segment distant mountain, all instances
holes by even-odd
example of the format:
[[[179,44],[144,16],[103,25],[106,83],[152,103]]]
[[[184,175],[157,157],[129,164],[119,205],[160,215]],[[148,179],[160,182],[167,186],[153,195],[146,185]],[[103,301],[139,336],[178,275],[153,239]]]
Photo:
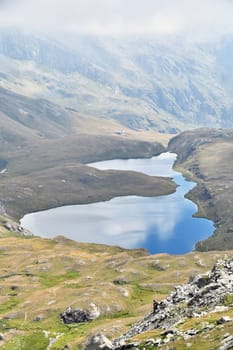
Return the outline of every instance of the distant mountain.
[[[226,38],[220,43],[201,45],[170,41],[164,42],[149,38],[128,39],[100,38],[87,36],[64,38],[60,41],[50,38],[45,38],[33,36],[12,30],[1,30],[0,35],[0,86],[4,87],[31,97],[45,98],[59,104],[73,108],[83,113],[94,115],[98,117],[116,120],[125,126],[135,129],[152,129],[163,132],[172,132],[198,126],[233,127],[233,99],[232,95],[233,87],[233,40]]]
[[[97,120],[90,116],[83,116],[74,110],[60,106],[48,100],[29,97],[8,90],[4,88],[0,87],[0,147],[1,151],[7,150],[11,148],[17,149],[27,147],[29,143],[33,144],[45,140],[62,139],[82,133],[87,133],[90,128],[95,128],[96,133],[98,133],[98,129]],[[120,128],[118,124],[106,122],[106,126],[112,133]]]
[[[44,99],[36,99],[23,96],[0,87],[0,140],[1,150],[10,147],[20,147],[24,146],[29,142],[36,142],[36,139],[42,139],[44,138],[51,139],[64,136],[72,132],[73,124],[72,114],[67,111],[63,108],[56,105],[55,104]]]

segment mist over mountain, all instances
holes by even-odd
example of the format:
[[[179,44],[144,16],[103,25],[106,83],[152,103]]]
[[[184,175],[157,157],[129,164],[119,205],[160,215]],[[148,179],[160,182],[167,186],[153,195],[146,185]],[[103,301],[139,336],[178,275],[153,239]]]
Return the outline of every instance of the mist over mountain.
[[[114,119],[123,125],[137,130],[146,129],[152,129],[162,132],[173,132],[198,126],[233,127],[233,100],[232,96],[233,84],[232,62],[233,50],[233,39],[229,36],[222,40],[205,44],[187,42],[180,39],[160,39],[147,36],[136,37],[99,37],[91,35],[77,35],[64,36],[58,40],[48,36],[31,35],[27,33],[10,29],[1,29],[0,34],[0,86],[30,97],[45,98],[63,106],[73,108],[80,112],[103,118]]]

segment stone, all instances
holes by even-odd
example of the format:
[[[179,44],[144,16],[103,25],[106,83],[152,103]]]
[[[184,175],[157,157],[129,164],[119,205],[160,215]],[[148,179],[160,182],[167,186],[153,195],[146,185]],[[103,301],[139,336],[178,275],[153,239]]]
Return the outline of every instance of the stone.
[[[126,344],[116,348],[113,349],[116,350],[126,350],[133,349],[137,349],[137,346],[140,344],[136,343],[129,343],[127,344]]]
[[[93,320],[99,317],[100,315],[100,311],[97,306],[93,303],[91,303],[90,306],[90,310],[88,311],[90,320]]]
[[[123,277],[121,277],[116,279],[112,282],[116,285],[123,285],[128,283],[128,281]]]
[[[3,319],[11,320],[21,318],[25,315],[24,314],[23,312],[15,312],[17,313],[12,313],[8,314],[2,318],[5,318]]]
[[[158,271],[165,271],[169,268],[169,264],[161,265],[159,260],[156,260],[151,263],[152,268],[153,268]]]
[[[229,307],[222,305],[217,305],[211,312],[213,313],[224,312],[228,311],[229,309]]]
[[[202,331],[207,331],[211,329],[215,328],[214,324],[207,322],[203,322],[200,324],[201,326]]]
[[[170,334],[175,335],[177,332],[175,330],[172,329],[168,330],[167,330],[160,335],[165,337]]]
[[[7,222],[6,223],[5,222],[3,226],[9,231],[12,231],[13,229],[11,223]]]
[[[25,229],[21,226],[17,224],[9,222],[5,222],[3,226],[9,231],[11,232],[15,232],[19,233],[23,236],[27,237],[28,236],[32,236],[32,233],[29,231]]]
[[[224,339],[229,337],[230,335],[230,333],[225,333],[223,337]]]
[[[155,339],[151,338],[150,338],[146,340],[145,343],[147,345],[151,346],[156,344],[156,343]]]
[[[187,331],[186,330],[186,334],[189,336],[194,336],[200,333],[200,330],[195,329],[191,329]]]
[[[82,309],[73,309],[70,307],[64,311],[60,316],[61,319],[64,324],[81,323],[87,322],[92,320],[91,316],[89,312]]]
[[[162,338],[156,338],[155,341],[155,345],[160,346],[162,343]]]
[[[228,316],[222,316],[218,321],[217,319],[217,323],[218,325],[223,324],[229,322],[233,321],[231,320],[233,319]]]
[[[199,289],[200,288],[204,287],[209,284],[209,280],[207,276],[203,276],[203,277],[198,278],[196,282]]]
[[[34,321],[38,322],[43,320],[45,317],[45,316],[41,314],[42,315],[38,315],[34,318],[33,322]]]
[[[223,339],[219,348],[219,350],[229,350],[233,349],[233,335],[232,335],[228,336],[229,337]]]
[[[113,349],[113,346],[111,341],[105,336],[103,334],[99,333],[89,339],[86,345],[85,350],[109,350]]]
[[[167,335],[163,341],[165,342],[163,343],[169,343],[174,337],[174,335],[170,333],[168,334]]]
[[[16,285],[12,285],[11,287],[11,291],[12,289],[14,291],[19,289],[20,288]]]
[[[174,290],[163,300],[156,305],[156,312],[152,312],[145,316],[142,320],[135,324],[123,335],[113,341],[114,346],[118,346],[122,340],[126,342],[131,338],[138,334],[160,328],[161,330],[171,329],[175,324],[180,323],[186,318],[199,317],[206,315],[210,312],[222,310],[224,301],[227,295],[233,295],[233,257],[229,260],[219,260],[213,267],[211,271],[204,275],[198,275],[192,278],[187,284],[176,286]],[[196,330],[188,330],[184,336],[188,338],[195,335],[200,331]],[[158,268],[159,261],[154,261],[153,266]],[[224,319],[218,322],[224,322],[228,319]],[[209,326],[205,329],[209,330]]]

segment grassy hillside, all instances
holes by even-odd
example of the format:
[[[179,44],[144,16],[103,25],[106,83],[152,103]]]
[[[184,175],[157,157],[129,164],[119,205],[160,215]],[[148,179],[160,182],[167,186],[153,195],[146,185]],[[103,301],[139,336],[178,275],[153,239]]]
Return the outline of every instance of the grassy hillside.
[[[33,145],[45,140],[62,138],[68,135],[74,135],[82,132],[85,130],[92,134],[92,129],[94,129],[96,133],[103,131],[114,134],[121,127],[116,123],[109,121],[102,124],[95,118],[88,115],[85,116],[74,110],[61,107],[44,99],[40,99],[30,98],[23,95],[17,94],[4,88],[0,88],[0,109],[1,117],[0,124],[1,132],[0,137],[1,149],[6,148],[8,151],[15,147],[20,148],[25,148],[31,143]]]
[[[224,253],[217,252],[207,253],[191,253],[184,256],[170,256],[165,254],[149,255],[143,250],[127,250],[116,247],[112,247],[90,244],[82,244],[59,237],[49,240],[37,238],[22,238],[12,233],[12,237],[4,237],[5,232],[1,225],[0,254],[1,267],[0,276],[0,297],[1,301],[0,314],[0,331],[4,338],[0,342],[1,349],[6,350],[16,349],[27,350],[32,349],[45,350],[52,338],[58,338],[50,348],[52,350],[60,350],[67,344],[70,350],[81,348],[91,334],[102,332],[110,338],[114,338],[128,329],[129,325],[151,311],[153,298],[161,300],[177,285],[188,281],[189,277],[209,269],[216,259],[226,255],[230,256],[232,252]],[[91,309],[94,302],[101,315],[95,320],[88,323],[65,325],[60,321],[60,315],[67,307]],[[196,326],[206,319],[189,320],[183,327],[190,327],[192,321]],[[213,314],[212,321],[220,317],[219,314]],[[144,334],[141,339],[153,336],[150,334]],[[185,344],[176,348],[181,349],[185,348]],[[219,330],[222,334],[223,329]]]

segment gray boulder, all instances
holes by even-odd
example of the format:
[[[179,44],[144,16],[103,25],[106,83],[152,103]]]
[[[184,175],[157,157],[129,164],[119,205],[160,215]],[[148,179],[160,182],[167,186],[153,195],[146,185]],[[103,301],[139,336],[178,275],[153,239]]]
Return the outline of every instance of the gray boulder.
[[[61,315],[60,313],[60,317],[63,323],[65,324],[80,323],[84,323],[92,320],[92,318],[89,312],[82,309],[73,309],[70,307],[69,306]]]
[[[231,320],[233,319],[228,316],[222,316],[218,321],[217,319],[217,323],[218,325],[223,324],[229,322],[233,321]]]
[[[219,350],[229,350],[233,349],[233,336],[231,335],[227,337],[222,341],[220,348],[219,346]]]
[[[25,229],[21,226],[15,223],[9,222],[5,222],[3,226],[9,231],[11,232],[15,232],[20,234],[21,235],[26,237],[28,236],[32,236],[32,233],[29,231]]]

